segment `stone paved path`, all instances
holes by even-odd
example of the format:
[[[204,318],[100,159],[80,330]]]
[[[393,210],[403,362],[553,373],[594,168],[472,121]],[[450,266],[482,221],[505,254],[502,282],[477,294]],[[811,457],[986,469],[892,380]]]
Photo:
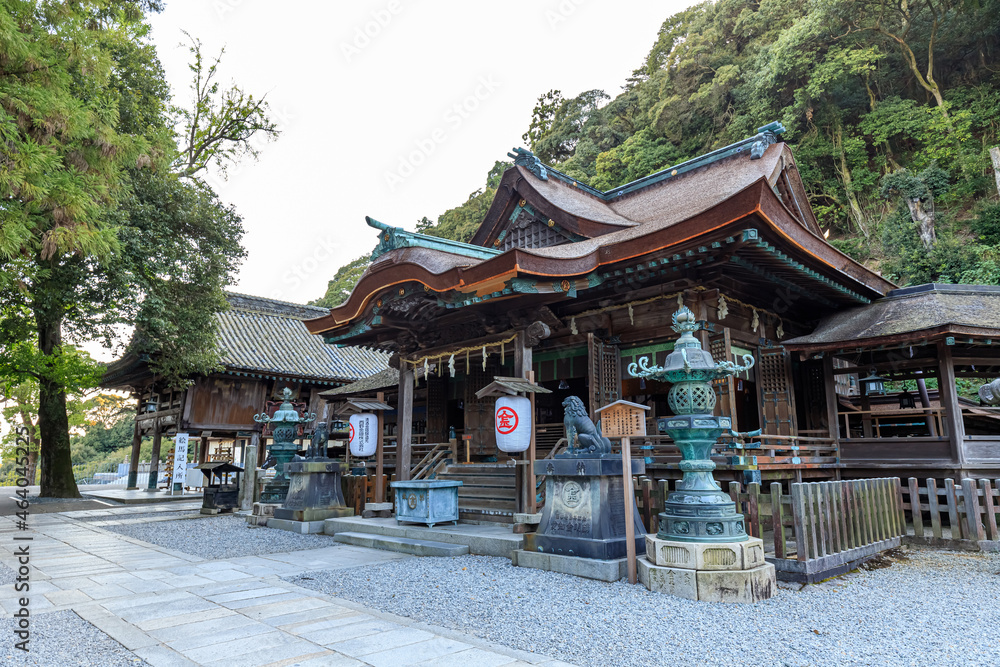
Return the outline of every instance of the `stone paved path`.
[[[85,517],[128,521],[128,514],[150,510],[134,507],[31,516],[32,532],[17,531],[12,517],[0,517],[0,562],[16,570],[14,535],[31,534],[31,613],[36,614],[71,609],[155,667],[202,665],[223,667],[353,665],[385,666],[424,665],[492,667],[522,665],[562,666],[566,663],[492,644],[458,632],[375,611],[349,601],[337,599],[283,581],[279,578],[312,570],[344,568],[345,576],[351,576],[351,568],[410,556],[343,545],[287,553],[209,561],[102,530],[102,521],[79,521]],[[11,585],[0,586],[0,606],[8,617],[16,610],[18,596]],[[173,504],[173,511],[189,506]]]

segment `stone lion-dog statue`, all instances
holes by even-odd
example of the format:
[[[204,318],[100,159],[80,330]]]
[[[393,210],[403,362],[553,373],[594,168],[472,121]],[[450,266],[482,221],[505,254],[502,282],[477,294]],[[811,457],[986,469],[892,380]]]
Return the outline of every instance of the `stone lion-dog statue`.
[[[609,439],[601,435],[599,427],[591,420],[581,399],[575,396],[569,396],[563,401],[564,413],[564,426],[569,450],[568,456],[598,456],[611,453],[611,443]]]

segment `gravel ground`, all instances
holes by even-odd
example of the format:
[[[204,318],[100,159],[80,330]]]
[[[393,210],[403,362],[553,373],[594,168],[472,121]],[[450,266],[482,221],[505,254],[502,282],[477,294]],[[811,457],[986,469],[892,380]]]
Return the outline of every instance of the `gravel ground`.
[[[413,558],[352,570],[347,578],[342,571],[310,572],[287,580],[384,611],[464,631],[497,643],[583,665],[601,666],[675,665],[855,665],[996,664],[1000,643],[995,628],[1000,599],[1000,556],[910,549],[886,568],[858,572],[813,586],[782,588],[773,599],[753,605],[694,602],[648,591],[641,584],[607,583],[512,566],[507,559],[472,556],[453,558]]]
[[[102,526],[103,529],[164,547],[211,560],[242,557],[335,546],[340,545],[328,535],[305,535],[263,527],[250,527],[243,516],[217,516],[198,520],[181,520]]]
[[[13,666],[36,665],[47,667],[148,667],[148,663],[136,656],[106,634],[71,611],[62,611],[31,616],[29,648],[28,654],[13,647],[19,639],[14,636],[14,618],[0,618],[0,635],[5,639],[0,645],[0,664]]]

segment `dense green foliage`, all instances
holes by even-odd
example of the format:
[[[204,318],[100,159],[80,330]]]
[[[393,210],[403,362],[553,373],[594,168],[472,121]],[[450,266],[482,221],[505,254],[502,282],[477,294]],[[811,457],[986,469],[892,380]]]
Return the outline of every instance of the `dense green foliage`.
[[[40,449],[42,495],[76,496],[72,475],[67,397],[95,388],[103,369],[75,347],[85,341],[100,341],[110,347],[118,341],[123,328],[136,327],[133,344],[152,354],[152,366],[166,384],[181,385],[191,374],[208,372],[217,366],[215,313],[227,307],[223,292],[243,255],[241,218],[193,175],[209,164],[223,164],[249,152],[243,146],[256,130],[277,136],[262,100],[233,89],[222,91],[211,82],[214,64],[205,76],[196,40],[192,68],[197,96],[193,114],[170,106],[170,92],[150,38],[145,14],[161,9],[158,0],[87,0],[79,2],[0,0],[0,138],[6,147],[0,156],[0,389],[6,398],[26,383],[37,385],[35,436]],[[178,114],[188,132],[182,139],[186,157],[181,156],[174,130]]]
[[[1000,8],[998,0],[863,0],[768,1],[720,0],[696,5],[667,19],[646,59],[614,98],[597,89],[567,99],[556,89],[540,95],[523,140],[543,161],[596,188],[608,189],[749,136],[770,121],[781,121],[788,130],[782,138],[792,146],[814,211],[836,245],[900,283],[957,280],[998,283],[997,258],[1000,235],[1000,208],[988,202],[997,196],[987,148],[1000,143]],[[906,192],[935,164],[934,201],[921,197],[913,218]],[[439,223],[427,232],[462,240],[469,231]],[[466,202],[462,212],[476,210]]]

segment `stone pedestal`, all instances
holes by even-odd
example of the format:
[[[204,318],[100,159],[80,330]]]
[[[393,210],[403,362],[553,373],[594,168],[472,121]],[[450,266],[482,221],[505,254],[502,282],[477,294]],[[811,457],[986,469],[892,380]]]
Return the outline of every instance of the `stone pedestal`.
[[[738,542],[697,543],[665,540],[646,535],[646,557],[638,560],[638,579],[650,590],[694,600],[721,602],[758,602],[772,597],[777,591],[774,566],[765,561],[762,539],[751,538]]]
[[[616,455],[589,458],[577,457],[557,458],[535,462],[535,475],[546,475],[546,503],[536,532],[525,534],[524,545],[525,551],[604,560],[614,560],[627,557],[622,466],[621,456]],[[634,509],[631,519],[635,528],[637,554],[643,552],[646,531],[638,511]],[[633,460],[631,475],[643,474],[645,464],[643,460]]]
[[[280,507],[280,504],[270,503],[254,502],[252,508],[252,514],[246,518],[250,525],[266,526],[268,521],[274,516],[274,511]]]
[[[322,459],[318,460],[296,461],[285,464],[285,470],[290,476],[288,492],[281,507],[273,511],[276,519],[304,522],[320,522],[329,518],[354,516],[354,508],[346,507],[341,486],[341,474],[347,470],[347,464],[338,460]]]

